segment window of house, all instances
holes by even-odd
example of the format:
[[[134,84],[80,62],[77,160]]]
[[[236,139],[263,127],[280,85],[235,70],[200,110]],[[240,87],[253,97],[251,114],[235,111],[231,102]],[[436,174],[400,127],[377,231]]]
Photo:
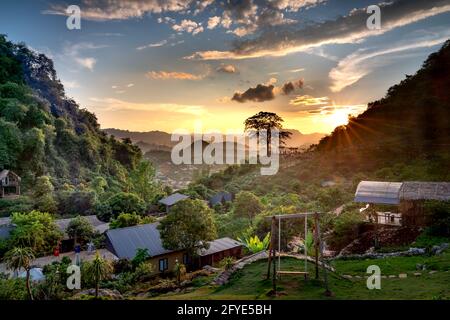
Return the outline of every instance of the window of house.
[[[166,258],[162,259],[160,259],[159,262],[159,271],[162,272],[168,270],[168,259]]]
[[[189,254],[185,253],[183,255],[183,264],[186,265],[188,264],[188,255]]]

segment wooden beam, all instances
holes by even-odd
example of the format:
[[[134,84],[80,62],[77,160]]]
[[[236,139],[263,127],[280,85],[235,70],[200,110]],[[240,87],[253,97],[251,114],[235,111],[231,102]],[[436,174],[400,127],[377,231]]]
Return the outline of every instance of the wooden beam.
[[[278,220],[279,219],[288,219],[303,218],[309,216],[313,216],[317,213],[298,213],[296,214],[288,214],[282,215],[268,216],[264,218],[269,219],[270,219],[274,218]],[[317,214],[319,214],[318,212]]]
[[[277,271],[277,274],[286,275],[294,275],[298,274],[303,275],[307,275],[310,273],[308,272],[289,271],[283,271],[279,270],[281,271]]]

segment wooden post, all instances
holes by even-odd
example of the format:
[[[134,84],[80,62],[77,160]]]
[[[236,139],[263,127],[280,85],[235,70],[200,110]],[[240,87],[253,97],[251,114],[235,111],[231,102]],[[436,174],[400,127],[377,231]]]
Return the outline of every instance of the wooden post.
[[[319,247],[320,243],[319,228],[319,218],[318,213],[315,213],[314,216],[315,225],[314,228],[314,236],[315,256],[315,278],[316,280],[319,279]]]
[[[326,289],[325,294],[327,296],[331,296],[332,294],[332,293],[329,288],[328,279],[327,269],[325,265],[323,254],[323,244],[321,240],[321,236],[320,227],[319,223],[318,223],[317,224],[317,230],[319,241],[319,246],[321,259],[320,259],[322,264],[324,275],[324,280]],[[318,221],[318,219],[317,218],[317,223]]]
[[[275,256],[272,257],[272,255],[274,248],[275,236],[275,223],[276,221],[275,216],[273,216],[271,222],[271,233],[269,247],[268,267],[267,274],[267,279],[270,279],[270,275],[271,265],[272,258],[275,260]]]
[[[277,277],[276,266],[275,249],[273,249],[274,253],[273,266],[273,273],[272,277],[274,278],[272,280],[273,290],[276,295],[276,281]]]

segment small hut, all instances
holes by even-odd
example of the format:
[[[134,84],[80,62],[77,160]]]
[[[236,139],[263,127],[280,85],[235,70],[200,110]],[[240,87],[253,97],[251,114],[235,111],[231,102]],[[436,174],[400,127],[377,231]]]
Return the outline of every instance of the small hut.
[[[0,172],[0,198],[11,197],[15,197],[20,196],[20,186],[21,178],[16,174],[12,171],[8,170],[4,170]]]

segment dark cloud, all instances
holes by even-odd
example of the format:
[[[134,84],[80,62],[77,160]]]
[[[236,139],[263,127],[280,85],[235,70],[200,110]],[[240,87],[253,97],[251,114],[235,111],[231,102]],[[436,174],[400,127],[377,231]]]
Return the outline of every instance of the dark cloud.
[[[236,101],[242,103],[249,101],[259,102],[263,102],[272,100],[275,98],[274,89],[275,87],[272,85],[265,85],[259,84],[254,88],[250,88],[246,91],[243,93],[236,92],[232,98],[233,101]]]
[[[288,95],[295,91],[296,89],[300,89],[303,88],[304,83],[303,80],[300,80],[292,82],[293,81],[291,81],[284,84],[281,88],[283,94]]]

